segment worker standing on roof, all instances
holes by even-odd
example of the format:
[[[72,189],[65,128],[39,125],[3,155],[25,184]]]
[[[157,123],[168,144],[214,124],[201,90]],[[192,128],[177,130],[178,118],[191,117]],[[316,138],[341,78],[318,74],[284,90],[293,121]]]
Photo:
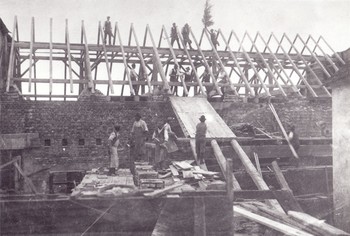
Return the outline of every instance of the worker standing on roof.
[[[185,83],[187,83],[192,82],[192,78],[193,78],[191,70],[190,72],[190,67],[187,67],[185,72],[184,73],[185,78],[184,79]],[[186,84],[187,91],[189,92],[190,90],[190,86],[187,86]],[[183,94],[183,96],[186,96],[185,91],[184,89]]]
[[[210,76],[209,69],[207,68],[205,68],[205,70],[203,74],[202,75],[202,83],[210,83]],[[207,95],[208,95],[209,98],[210,94],[210,93],[212,90],[213,89],[212,86],[208,85],[205,85]]]
[[[210,36],[210,37],[215,49],[217,49],[217,46],[221,46],[220,45],[217,39],[217,34],[216,34],[214,29],[211,29]]]
[[[185,48],[187,44],[187,42],[189,46],[192,51],[193,49],[191,45],[192,41],[191,41],[189,36],[190,32],[190,28],[188,24],[186,23],[182,29],[182,33],[181,31],[183,38],[184,42],[184,46]]]
[[[109,40],[109,45],[111,45],[111,37],[114,37],[112,31],[112,26],[110,21],[110,17],[108,15],[107,19],[104,24],[104,39],[105,44],[107,43],[106,41],[107,35]]]
[[[145,121],[141,119],[141,116],[138,112],[135,116],[135,120],[132,127],[131,132],[131,138],[133,146],[131,150],[131,161],[138,161],[143,159],[145,152],[145,140],[148,133],[148,129],[147,125]]]
[[[173,23],[173,25],[171,29],[171,43],[172,47],[175,41],[176,41],[178,45],[178,48],[181,49],[180,45],[177,31],[177,27],[175,23]]]
[[[108,175],[115,175],[117,170],[119,166],[119,160],[118,153],[119,139],[120,133],[119,135],[120,127],[120,126],[116,125],[118,126],[114,126],[114,130],[110,135],[108,139],[109,151],[109,158],[110,160],[109,171]]]
[[[195,140],[196,148],[196,152],[199,163],[202,164],[204,163],[204,157],[206,142],[207,125],[206,125],[205,121],[206,119],[204,115],[203,115],[199,118],[200,122],[200,123],[197,124],[196,129]]]
[[[135,63],[133,63],[130,70],[130,78],[132,82],[133,82],[137,81],[138,75],[135,70],[136,67]],[[134,91],[135,95],[138,95],[138,90],[139,86],[138,85],[134,85],[132,86]]]

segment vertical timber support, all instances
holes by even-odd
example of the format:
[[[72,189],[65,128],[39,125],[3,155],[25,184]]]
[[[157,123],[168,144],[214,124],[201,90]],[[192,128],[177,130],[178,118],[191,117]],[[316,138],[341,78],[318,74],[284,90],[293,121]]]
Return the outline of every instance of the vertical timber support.
[[[88,46],[86,33],[85,30],[84,21],[82,21],[82,31],[84,40],[85,58],[85,75],[87,76],[88,82],[88,88],[91,88],[92,93],[94,93],[94,85],[92,80],[91,67],[90,63],[89,50]]]

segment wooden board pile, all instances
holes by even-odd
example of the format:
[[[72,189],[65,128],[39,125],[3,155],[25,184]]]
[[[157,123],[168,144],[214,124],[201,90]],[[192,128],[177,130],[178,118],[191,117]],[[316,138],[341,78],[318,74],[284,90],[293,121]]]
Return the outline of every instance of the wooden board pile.
[[[349,234],[322,221],[305,213],[294,211],[288,211],[287,214],[277,211],[265,204],[260,202],[250,202],[248,203],[239,203],[234,205],[234,214],[242,216],[247,218],[260,224],[264,225],[277,231],[287,235],[304,236],[316,235],[325,236],[333,235],[342,236],[349,236]]]
[[[135,169],[134,174],[135,172],[134,179],[135,185],[140,187],[142,188],[151,187],[158,188],[162,186],[161,184],[156,184],[159,183],[158,178],[158,174],[159,173],[154,170],[152,165],[151,164],[150,166],[148,162],[136,162],[134,163]]]

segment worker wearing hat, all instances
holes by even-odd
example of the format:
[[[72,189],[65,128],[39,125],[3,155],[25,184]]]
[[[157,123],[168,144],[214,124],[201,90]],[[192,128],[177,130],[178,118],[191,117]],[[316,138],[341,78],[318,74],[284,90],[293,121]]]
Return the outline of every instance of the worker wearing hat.
[[[200,123],[197,124],[196,129],[195,139],[196,147],[196,152],[198,160],[200,164],[204,163],[204,156],[206,143],[206,139],[207,127],[206,122],[205,124],[206,119],[204,115],[203,115],[199,118],[200,122]]]
[[[108,16],[107,19],[104,24],[104,42],[107,43],[106,40],[108,35],[109,42],[109,45],[111,45],[111,37],[114,37],[112,31],[112,27],[110,19],[110,16]]]

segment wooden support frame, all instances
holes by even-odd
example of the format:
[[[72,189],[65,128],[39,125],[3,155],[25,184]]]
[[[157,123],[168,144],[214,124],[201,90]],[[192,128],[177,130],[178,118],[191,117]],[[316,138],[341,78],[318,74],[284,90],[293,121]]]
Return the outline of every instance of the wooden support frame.
[[[307,50],[308,50],[311,55],[316,61],[321,68],[328,78],[332,77],[331,76],[327,70],[324,66],[319,60],[313,51],[311,51],[311,50],[305,42],[301,37],[298,33],[296,37],[299,38],[299,39],[303,44]]]
[[[112,52],[110,63],[110,69],[112,72],[113,64],[113,59],[117,56],[118,52]],[[114,28],[114,32],[113,36],[114,34],[113,41],[113,45],[115,45],[116,41],[116,34],[117,34],[116,30],[117,30],[115,26]],[[109,85],[107,85],[107,93],[106,93],[108,97],[109,93],[110,89],[109,90]]]
[[[212,70],[209,65],[201,49],[199,44],[198,44],[196,39],[190,27],[190,33],[197,47],[197,49],[201,56],[203,60],[204,65],[208,71],[210,75],[212,78],[215,88],[219,95],[223,95],[219,87],[215,76],[212,71]],[[187,47],[186,49],[184,43],[182,36],[180,39],[182,43],[185,50],[187,51]],[[189,59],[190,60],[191,60],[190,56]],[[204,31],[205,33],[205,30]],[[209,97],[209,94],[208,95]]]
[[[87,77],[89,84],[88,82],[88,87],[90,87],[93,94],[95,91],[94,84],[92,80],[91,67],[90,62],[89,49],[87,41],[87,38],[85,30],[84,21],[82,21],[82,32],[84,41],[85,57],[85,70]]]
[[[258,33],[257,34],[265,45],[265,47],[264,52],[267,49],[269,51],[270,55],[272,55],[275,61],[286,77],[291,84],[294,91],[295,92],[299,94],[301,97],[301,93],[300,92],[295,85],[291,79],[288,75],[284,68],[269,46],[268,43],[271,40],[272,36],[271,34],[267,43],[258,31]]]
[[[12,85],[12,81],[11,80],[13,76],[14,66],[14,62],[15,58],[14,53],[15,37],[14,37],[17,31],[16,29],[17,23],[17,16],[14,17],[13,33],[10,52],[9,64],[7,74],[7,78],[6,91],[9,92],[10,85]]]
[[[70,85],[70,92],[73,93],[73,86],[72,69],[72,62],[71,58],[70,43],[70,39],[68,25],[68,19],[66,19],[65,22],[66,22],[65,33],[65,37],[67,48],[67,52],[68,64],[69,70],[68,70]]]
[[[316,74],[312,69],[304,58],[299,52],[297,49],[286,34],[284,34],[286,39],[287,39],[290,44],[291,42],[291,46],[298,55],[301,60],[302,60],[305,65],[309,70],[314,77],[320,85],[323,85],[321,81]],[[326,92],[327,96],[331,97],[331,95],[327,89],[323,86],[322,87],[325,92]]]
[[[53,49],[53,45],[52,40],[53,34],[52,30],[53,32],[53,20],[54,19],[50,18],[50,39],[49,44],[50,42],[50,47],[49,51],[50,49],[49,58],[50,56],[49,63],[49,76],[50,80],[49,87],[49,94],[52,95],[52,85],[53,69],[53,64],[52,59]],[[51,101],[51,96],[50,99]]]
[[[318,42],[316,42],[316,40],[311,36],[313,35],[309,35],[308,41],[310,39],[314,42],[315,46],[314,50],[312,51],[314,51],[318,48],[322,53],[328,62],[329,63],[331,64],[335,71],[336,73],[339,69],[335,64],[324,51],[322,48],[322,46],[321,48]]]
[[[168,35],[164,26],[163,24],[162,29],[162,31],[161,36],[164,33],[165,36],[171,53],[171,55],[173,58],[174,62],[180,70],[180,66],[177,61],[177,57],[174,51],[170,41]],[[181,82],[182,83],[185,95],[188,96],[188,92],[186,84],[184,79],[183,76],[179,75]],[[170,57],[169,58],[170,60]]]
[[[290,57],[289,55],[285,50],[281,44],[273,33],[271,33],[272,36],[278,44],[279,45],[277,50],[279,50],[280,47],[281,49],[286,57],[287,57],[291,64],[294,70],[292,71],[295,71],[303,82],[304,82],[308,90],[311,94],[314,97],[318,97],[317,95],[308,82],[300,72],[299,70],[293,61]]]
[[[333,50],[333,49],[327,42],[323,37],[324,36],[320,36],[318,42],[317,40],[318,44],[321,39],[328,47],[333,53],[338,60],[344,65],[346,64],[342,58],[340,57],[338,53]]]
[[[146,63],[145,63],[143,55],[139,44],[138,40],[133,24],[131,24],[131,30],[133,34],[135,42],[137,47],[138,53],[143,71],[143,73],[147,82],[148,88],[150,93],[152,93],[152,89],[149,77],[147,75]]]
[[[112,79],[110,67],[108,59],[108,55],[107,54],[105,42],[103,36],[102,28],[101,26],[101,22],[99,22],[99,34],[101,37],[102,44],[106,67],[108,77],[109,87],[112,94],[114,94],[114,89]]]
[[[274,75],[274,74],[269,66],[266,62],[264,57],[263,56],[260,52],[254,41],[252,39],[250,35],[246,32],[248,39],[252,42],[252,46],[256,51],[260,57],[265,67],[268,71],[269,74],[275,82],[280,90],[283,96],[285,97],[287,96],[284,90],[279,83],[277,78]]]
[[[122,43],[120,32],[118,27],[118,23],[116,21],[115,26],[118,37],[119,42],[122,52],[123,61],[124,65],[124,69],[126,73],[128,79],[130,92],[133,97],[135,95],[135,91],[134,91],[132,82],[131,80],[129,68],[126,59],[125,54],[124,47]]]
[[[156,47],[151,31],[148,24],[147,23],[146,29],[146,33],[148,33],[150,37],[150,39],[152,43],[153,50],[157,65],[158,69],[158,71],[160,74],[164,84],[164,89],[165,89],[169,90],[170,88],[169,84],[166,78],[166,76],[164,72],[162,64],[160,60],[159,54]]]
[[[28,92],[31,92],[32,80],[32,67],[33,55],[33,51],[34,35],[34,17],[31,18],[31,22],[30,39],[30,45],[29,62],[29,79],[28,88]]]
[[[229,41],[226,41],[226,39],[222,32],[221,33],[221,29],[219,29],[218,32],[221,36],[226,46],[226,50],[227,48],[230,55],[230,56],[233,60],[238,69],[240,74],[240,78],[242,79],[246,86],[246,88],[249,92],[251,96],[255,96],[254,90],[251,88],[247,78],[240,65],[236,57],[232,51],[229,45]],[[229,39],[230,40],[233,34],[232,30]]]
[[[242,45],[243,40],[243,38],[241,42],[239,39],[237,35],[234,31],[232,31],[238,43],[240,43],[240,47],[242,50],[246,58],[254,72],[264,89],[265,93],[266,91],[267,96],[271,97],[271,95],[269,91],[263,81],[259,74],[259,73],[253,63],[250,57],[244,48],[243,43]]]
[[[131,67],[128,64],[130,58],[133,54],[132,52],[130,56],[129,53],[127,53],[126,60],[128,67],[129,68]],[[131,28],[130,27],[129,33],[128,46],[130,46],[131,42],[131,38],[132,34],[131,32]],[[121,92],[121,96],[123,96],[124,90],[124,83],[122,86]],[[126,76],[126,70],[124,70],[123,80],[125,80]],[[134,92],[136,93],[135,90]]]
[[[215,47],[212,42],[210,37],[207,31],[204,31],[207,38],[211,46],[215,56],[217,59],[221,68],[224,72],[227,77],[228,81],[231,86],[231,89],[235,92],[233,93],[237,96],[239,96],[239,95],[236,89],[233,84],[233,83],[222,62],[219,56]]]

